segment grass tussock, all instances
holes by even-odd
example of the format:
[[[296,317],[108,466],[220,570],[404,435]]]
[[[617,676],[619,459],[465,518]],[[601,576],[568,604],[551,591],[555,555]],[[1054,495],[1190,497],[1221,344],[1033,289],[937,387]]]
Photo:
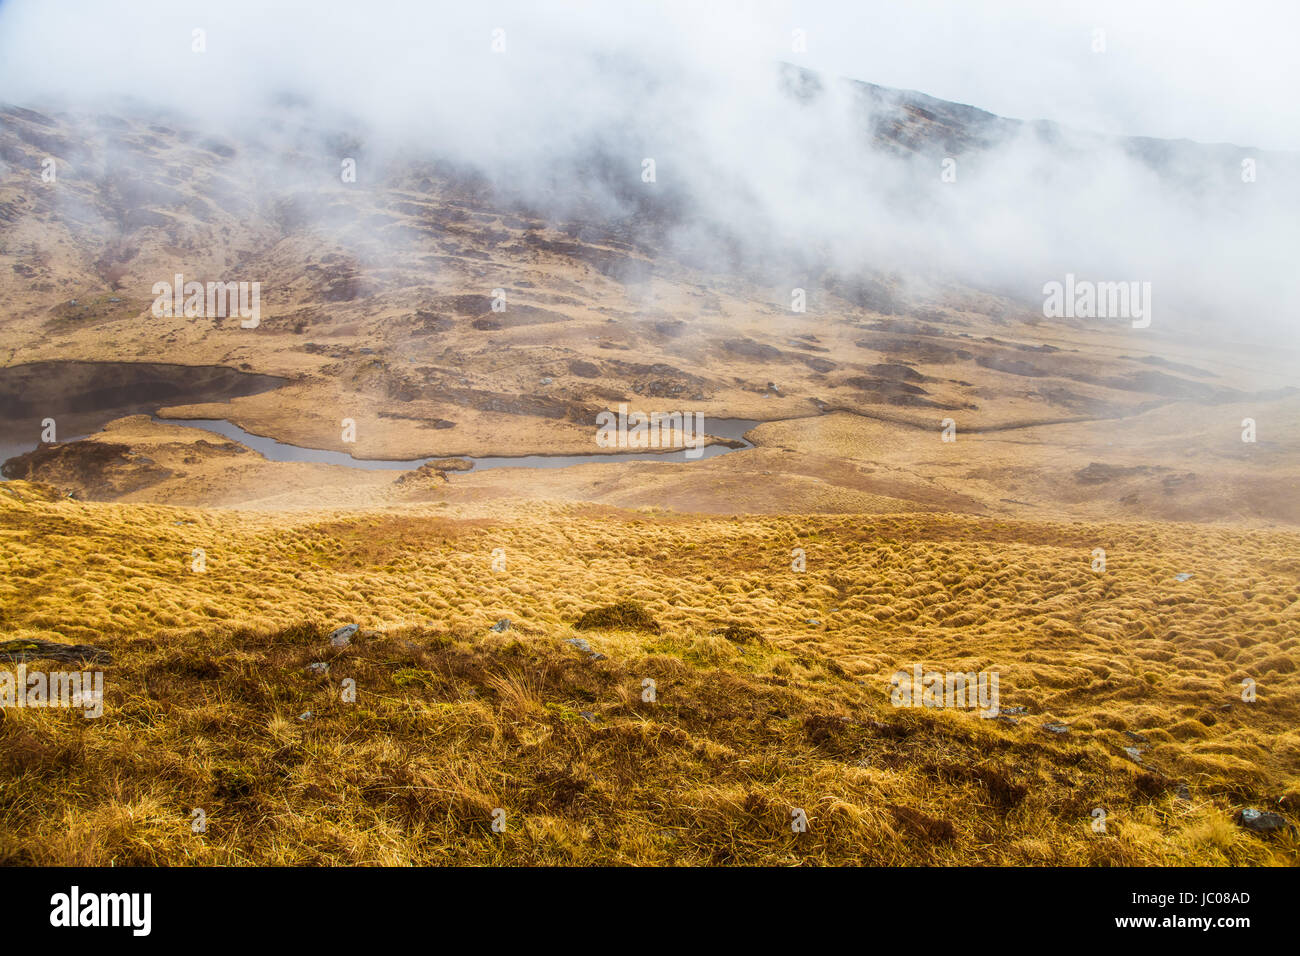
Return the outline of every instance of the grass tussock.
[[[344,519],[70,502],[15,481],[0,494],[0,607],[9,640],[88,644],[108,650],[102,718],[59,709],[0,709],[0,861],[8,863],[153,864],[1294,864],[1295,834],[1256,835],[1233,821],[1247,804],[1294,817],[1300,804],[1299,536],[1190,527],[1018,523],[937,516],[712,518],[562,511],[471,521],[417,512]],[[999,671],[1004,721],[957,710],[893,708],[889,676],[918,662],[931,670]],[[360,625],[348,644],[332,647],[328,635],[345,622]],[[1094,547],[1107,548],[1107,573],[1089,569]],[[791,571],[791,549],[806,549],[807,571]]]
[[[614,604],[588,611],[573,625],[576,630],[587,630],[606,629],[643,631],[651,633],[659,633],[661,629],[659,623],[636,601],[621,601]]]

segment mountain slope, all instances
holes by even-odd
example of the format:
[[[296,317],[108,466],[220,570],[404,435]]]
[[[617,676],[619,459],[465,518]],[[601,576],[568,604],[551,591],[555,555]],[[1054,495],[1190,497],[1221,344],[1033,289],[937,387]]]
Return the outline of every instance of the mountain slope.
[[[1298,796],[1296,535],[1234,533],[1191,526],[995,522],[945,516],[710,518],[600,509],[421,508],[297,516],[66,502],[22,481],[0,486],[7,638],[95,644],[110,650],[102,719],[86,721],[75,711],[0,711],[0,858],[12,863],[848,863],[1282,864],[1296,860],[1295,836],[1251,834],[1232,821],[1243,805],[1294,813]],[[891,706],[891,675],[916,665],[939,671],[999,671],[1001,716]],[[620,629],[614,616],[583,630],[585,612],[629,600],[643,604],[651,629]],[[361,628],[344,648],[330,646],[330,630],[350,622]],[[806,549],[807,572],[791,570],[791,548]],[[1090,570],[1096,545],[1109,552],[1105,573]],[[1255,680],[1259,699],[1242,701],[1244,677]],[[191,830],[194,808],[205,811],[206,833]],[[792,810],[805,811],[807,831],[792,830]],[[194,548],[205,550],[204,571],[193,572]]]

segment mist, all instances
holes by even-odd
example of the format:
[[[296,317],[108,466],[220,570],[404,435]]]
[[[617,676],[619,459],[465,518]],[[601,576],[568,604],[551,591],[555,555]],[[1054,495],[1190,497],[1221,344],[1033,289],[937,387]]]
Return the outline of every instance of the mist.
[[[1177,332],[1209,328],[1234,339],[1295,343],[1299,283],[1294,266],[1298,155],[1237,145],[1162,144],[1133,140],[1145,120],[1172,136],[1171,121],[1197,113],[1196,52],[1170,61],[1160,83],[1120,84],[1083,100],[1094,58],[1038,51],[1025,62],[1052,64],[1035,96],[1017,100],[990,78],[1027,69],[993,61],[981,78],[960,67],[985,36],[924,29],[953,12],[931,3],[917,16],[890,5],[717,6],[566,3],[462,5],[406,3],[68,3],[56,8],[11,0],[0,6],[0,101],[46,111],[166,117],[177,126],[228,138],[241,147],[229,167],[250,189],[235,201],[264,202],[337,176],[340,137],[362,146],[358,185],[380,181],[405,162],[438,160],[483,176],[500,196],[560,221],[578,218],[640,229],[669,254],[704,272],[744,272],[780,296],[794,286],[818,287],[827,274],[889,276],[909,293],[959,282],[1008,295],[1031,312],[1042,307],[1044,284],[1071,274],[1097,281],[1148,281],[1154,289],[1153,331]],[[900,151],[872,133],[898,111],[855,81],[884,83],[922,77],[926,61],[942,65],[929,92],[988,110],[999,103],[1066,104],[1050,123],[998,124],[989,141],[950,151],[931,141]],[[1258,132],[1261,142],[1294,144],[1288,110],[1271,114],[1228,84],[1217,106],[1225,116],[1249,107],[1253,126],[1197,120],[1197,131]],[[913,61],[849,63],[853,33],[836,24],[853,24],[876,51],[894,34]],[[1025,40],[1033,16],[1013,3],[1003,43]],[[803,13],[809,20],[807,52],[790,41]],[[1252,50],[1229,48],[1218,52],[1244,70]],[[383,249],[357,247],[363,262],[379,262]],[[646,159],[654,160],[654,182],[643,181]],[[1110,31],[1120,50],[1126,34]]]

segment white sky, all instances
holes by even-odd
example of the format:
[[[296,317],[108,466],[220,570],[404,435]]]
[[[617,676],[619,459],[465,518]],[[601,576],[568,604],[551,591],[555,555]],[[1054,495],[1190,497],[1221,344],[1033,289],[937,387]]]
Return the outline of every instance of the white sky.
[[[103,89],[149,95],[195,78],[185,66],[189,26],[209,27],[213,62],[230,55],[220,87],[251,82],[250,73],[305,75],[348,73],[356,77],[434,56],[484,48],[491,27],[505,26],[513,42],[557,49],[569,43],[591,52],[629,44],[662,45],[699,62],[731,63],[748,56],[791,60],[837,74],[923,92],[1021,119],[1041,118],[1104,132],[1192,139],[1274,149],[1300,149],[1300,59],[1294,48],[1300,33],[1300,0],[710,0],[408,0],[59,0],[0,0],[0,101],[20,101],[45,88]],[[808,53],[792,54],[789,35],[796,26],[807,31]],[[1093,29],[1105,30],[1106,53],[1092,53]],[[196,85],[195,97],[214,91],[211,75]]]
[[[1293,0],[924,0],[793,0],[764,6],[808,31],[807,65],[881,84],[917,90],[1015,118],[1046,119],[1105,132],[1197,140],[1276,149],[1300,149],[1300,2]],[[1093,29],[1105,30],[1106,53],[1092,53]]]

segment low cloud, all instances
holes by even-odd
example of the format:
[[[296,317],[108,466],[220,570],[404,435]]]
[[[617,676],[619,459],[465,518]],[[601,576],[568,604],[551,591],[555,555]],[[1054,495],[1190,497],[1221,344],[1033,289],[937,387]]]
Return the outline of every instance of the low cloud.
[[[678,255],[705,269],[758,271],[774,288],[814,283],[810,272],[901,274],[914,285],[957,280],[1040,303],[1042,285],[1070,273],[1096,281],[1151,281],[1158,329],[1211,323],[1239,338],[1295,338],[1297,156],[1231,147],[1170,146],[1084,132],[1094,112],[1075,125],[994,124],[986,140],[946,147],[942,137],[919,140],[911,150],[878,133],[901,114],[924,127],[925,116],[873,97],[864,86],[822,73],[811,96],[779,53],[794,15],[780,5],[759,15],[738,4],[702,13],[685,4],[615,6],[586,3],[443,5],[391,2],[320,4],[67,3],[57,7],[12,0],[0,7],[0,99],[35,108],[169,113],[179,124],[261,145],[239,156],[272,197],[309,181],[327,132],[356,138],[377,168],[396,158],[440,159],[481,172],[501,194],[559,219],[579,215],[646,226]],[[950,45],[972,41],[937,32],[928,54],[938,62],[954,57]],[[823,36],[840,8],[814,5]],[[655,182],[642,181],[646,158],[655,160]],[[1243,179],[1243,159],[1253,163],[1253,182]]]

